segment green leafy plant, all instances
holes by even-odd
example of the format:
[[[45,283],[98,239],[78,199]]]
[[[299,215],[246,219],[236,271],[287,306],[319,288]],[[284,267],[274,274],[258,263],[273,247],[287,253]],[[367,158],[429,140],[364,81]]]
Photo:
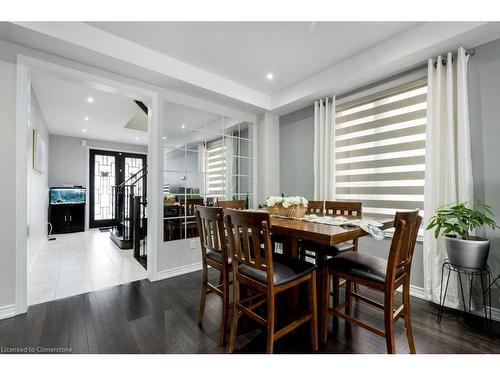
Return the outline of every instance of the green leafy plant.
[[[426,228],[427,230],[434,229],[434,234],[437,239],[441,235],[452,235],[459,236],[465,240],[469,239],[469,232],[476,228],[486,225],[493,229],[499,228],[493,219],[493,214],[490,207],[482,202],[477,202],[474,209],[468,208],[465,203],[453,205],[446,205],[437,209],[435,214],[431,219]]]

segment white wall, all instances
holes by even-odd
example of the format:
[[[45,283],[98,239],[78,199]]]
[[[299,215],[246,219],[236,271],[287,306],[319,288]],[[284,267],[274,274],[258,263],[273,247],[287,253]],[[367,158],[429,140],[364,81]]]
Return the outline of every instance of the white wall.
[[[13,313],[12,308],[15,301],[15,281],[16,207],[15,203],[16,191],[16,75],[15,55],[9,54],[0,43],[0,127],[1,131],[0,144],[0,257],[0,319]]]
[[[47,240],[48,204],[48,178],[49,164],[48,151],[50,147],[48,129],[40,109],[38,101],[32,89],[30,95],[30,118],[28,134],[27,151],[27,167],[28,173],[27,177],[28,197],[28,201],[27,205],[28,209],[28,252],[27,256],[28,262],[28,272],[36,261],[40,250],[45,244]],[[45,141],[46,147],[45,163],[46,167],[44,173],[33,169],[33,143],[34,139],[33,132],[35,128],[38,132],[40,137]]]

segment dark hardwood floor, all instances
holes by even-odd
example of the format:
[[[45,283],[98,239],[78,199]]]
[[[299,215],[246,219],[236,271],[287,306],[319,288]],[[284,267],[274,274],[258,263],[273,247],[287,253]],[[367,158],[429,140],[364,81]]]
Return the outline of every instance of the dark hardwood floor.
[[[26,314],[0,321],[0,346],[5,353],[5,348],[33,348],[37,351],[69,350],[73,353],[225,353],[224,348],[218,346],[218,333],[221,302],[217,296],[209,295],[202,329],[196,324],[200,292],[201,274],[199,272],[153,283],[145,280],[47,303],[31,306]],[[417,353],[500,353],[500,324],[494,323],[493,339],[488,336],[483,321],[477,317],[471,317],[466,325],[460,316],[451,310],[444,313],[442,324],[436,324],[437,306],[412,297],[412,317]],[[334,334],[330,332],[328,343],[320,346],[319,353],[386,353],[385,340],[359,328],[346,328],[344,322],[339,322]],[[263,353],[265,349],[265,334],[256,324],[243,318],[240,324],[236,353]],[[307,324],[304,327],[278,341],[275,347],[275,353],[310,353]],[[354,309],[359,317],[382,327],[382,317],[381,312],[360,301],[361,310],[355,302]],[[398,353],[409,353],[402,323],[398,323],[396,331]]]

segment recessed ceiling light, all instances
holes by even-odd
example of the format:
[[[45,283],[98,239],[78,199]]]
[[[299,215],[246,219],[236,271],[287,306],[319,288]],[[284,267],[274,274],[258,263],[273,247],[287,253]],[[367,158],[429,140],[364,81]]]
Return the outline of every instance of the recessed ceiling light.
[[[167,137],[163,136],[163,140],[166,140],[166,138]]]
[[[87,100],[89,103],[93,103],[94,101],[95,100],[91,97],[88,97]]]
[[[84,117],[84,120],[87,121],[89,120],[89,117],[85,116],[87,117]]]
[[[84,127],[84,129],[82,129],[82,132],[85,133],[87,131]]]
[[[183,130],[185,128],[185,124],[182,124],[181,127]]]
[[[267,80],[273,80],[274,78],[273,72],[272,74],[271,72],[266,75]]]
[[[135,137],[136,140],[139,140],[139,137]]]

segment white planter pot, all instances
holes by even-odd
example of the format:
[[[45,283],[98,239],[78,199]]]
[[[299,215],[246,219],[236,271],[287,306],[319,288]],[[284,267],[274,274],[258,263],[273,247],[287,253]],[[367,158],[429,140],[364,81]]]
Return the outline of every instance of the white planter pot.
[[[446,236],[444,238],[448,260],[451,264],[456,266],[477,269],[481,269],[486,266],[490,247],[490,241],[486,239],[477,237],[471,237],[467,240]]]

